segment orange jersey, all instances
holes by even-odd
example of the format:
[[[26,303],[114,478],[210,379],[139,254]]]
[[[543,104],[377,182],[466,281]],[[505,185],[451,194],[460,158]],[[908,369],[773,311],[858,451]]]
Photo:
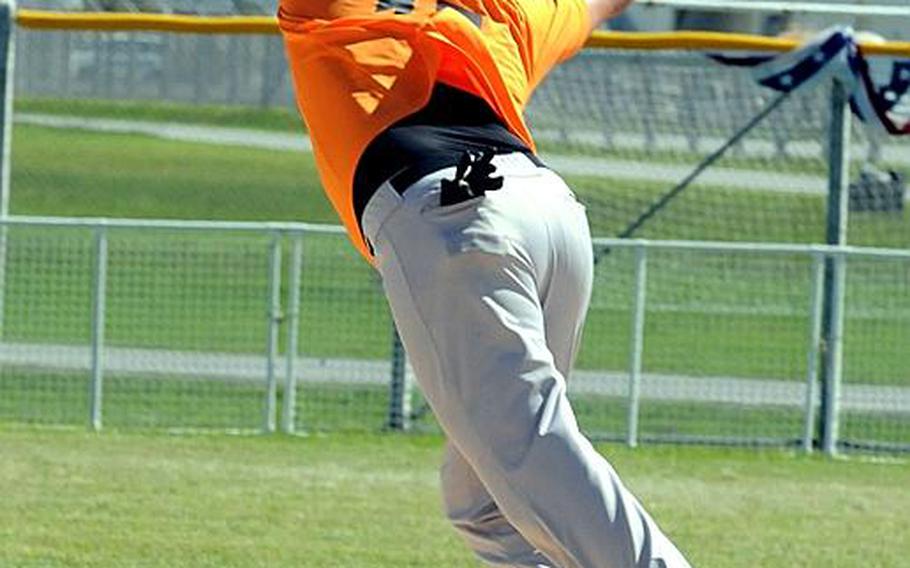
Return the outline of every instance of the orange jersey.
[[[369,259],[368,248],[361,235],[352,202],[353,180],[359,157],[373,138],[396,122],[427,104],[434,83],[441,82],[482,97],[511,131],[533,149],[534,144],[522,114],[532,92],[552,67],[580,50],[588,35],[590,24],[585,0],[453,0],[444,2],[435,0],[280,0],[279,21],[284,36],[299,107],[309,130],[322,184],[357,248]]]

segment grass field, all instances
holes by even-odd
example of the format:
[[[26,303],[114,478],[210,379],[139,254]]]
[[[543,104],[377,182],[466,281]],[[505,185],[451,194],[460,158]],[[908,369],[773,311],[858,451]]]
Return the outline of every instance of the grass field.
[[[286,132],[301,132],[304,124],[297,114],[288,109],[280,108],[265,109],[256,107],[194,105],[152,101],[82,99],[29,98],[17,97],[14,103],[16,113],[50,114],[57,115],[120,119],[206,125]]]
[[[434,567],[477,566],[442,518],[435,473],[442,447],[438,437],[339,435],[306,438],[103,434],[0,427],[0,495],[0,565],[11,568],[101,566],[186,567]],[[634,451],[615,446],[600,447],[665,529],[699,568],[777,568],[781,567],[894,568],[903,565],[910,540],[905,524],[910,495],[905,489],[910,470],[906,462],[835,461],[797,457],[783,452],[651,447]]]

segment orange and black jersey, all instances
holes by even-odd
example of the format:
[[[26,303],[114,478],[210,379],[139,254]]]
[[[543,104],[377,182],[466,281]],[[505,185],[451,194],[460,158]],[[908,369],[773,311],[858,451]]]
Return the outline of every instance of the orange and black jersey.
[[[575,53],[583,45],[590,27],[585,0],[294,0],[280,0],[279,15],[300,108],[309,129],[323,186],[359,250],[369,258],[369,252],[360,234],[352,196],[356,167],[365,149],[380,133],[426,106],[436,85],[447,85],[481,99],[515,138],[530,149],[535,148],[522,114],[532,92],[552,67]]]
[[[478,155],[520,152],[529,153],[529,148],[523,141],[513,134],[483,99],[442,83],[437,83],[426,106],[390,126],[371,141],[362,154],[356,168],[353,185],[353,205],[356,218],[360,221],[369,200],[382,183],[390,180],[396,189],[403,190],[427,174],[458,164],[466,151]]]

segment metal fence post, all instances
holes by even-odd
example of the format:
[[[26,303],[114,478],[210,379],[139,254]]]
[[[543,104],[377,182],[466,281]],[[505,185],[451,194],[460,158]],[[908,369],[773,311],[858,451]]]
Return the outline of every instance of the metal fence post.
[[[809,337],[807,356],[807,368],[806,391],[804,409],[804,428],[802,444],[803,450],[808,453],[812,453],[815,427],[815,401],[818,395],[817,385],[819,366],[819,352],[822,346],[821,333],[824,292],[825,265],[826,257],[821,253],[817,253],[812,256],[812,268],[810,298],[810,314]]]
[[[96,431],[101,431],[103,420],[103,388],[106,294],[108,255],[108,246],[107,231],[105,227],[101,226],[95,229],[94,238],[94,259],[92,285],[91,349],[90,422],[91,428]]]
[[[647,280],[647,248],[643,245],[635,247],[635,271],[632,328],[630,352],[629,397],[627,443],[629,447],[636,447],[638,443],[641,378],[644,340],[644,332]]]
[[[821,376],[822,380],[820,424],[820,435],[824,451],[829,455],[836,453],[837,439],[838,396],[840,388],[842,365],[842,338],[845,279],[845,260],[839,256],[835,258],[829,256],[826,261],[825,280],[825,301],[823,313],[822,330],[824,353]],[[838,246],[845,245],[847,240],[849,170],[850,164],[851,123],[848,87],[840,79],[834,79],[832,88],[828,154],[829,166],[829,189],[828,193],[826,239],[827,244]]]
[[[826,426],[822,438],[824,450],[830,457],[836,454],[839,437],[840,397],[843,366],[843,339],[846,283],[846,255],[838,254],[830,260],[833,264],[831,279],[830,325],[826,335],[826,348],[824,360],[825,367],[824,398],[827,402],[823,407],[824,411],[823,422]]]
[[[3,102],[0,107],[0,143],[2,154],[2,162],[0,162],[0,218],[4,219],[9,215],[11,155],[15,58],[15,41],[14,28],[15,2],[11,0],[0,0],[0,91],[3,95]]]
[[[281,284],[281,233],[274,233],[269,245],[267,313],[268,324],[266,354],[266,393],[263,430],[269,434],[276,430],[277,385],[277,369],[279,330],[282,317],[280,292]]]
[[[404,347],[397,329],[393,323],[392,352],[392,363],[390,387],[390,399],[389,406],[388,427],[393,430],[406,431],[410,429],[412,409],[411,410],[412,379]]]
[[[15,4],[14,0],[0,0],[0,91],[3,95],[3,101],[0,105],[0,223],[9,217],[11,157],[12,134],[15,55],[15,43],[14,26]],[[1,225],[0,230],[0,339],[4,335],[8,230],[7,225]]]
[[[282,415],[282,431],[289,434],[295,432],[296,416],[296,403],[297,381],[295,370],[296,359],[298,354],[300,306],[300,295],[303,247],[303,233],[296,233],[293,237],[291,256],[288,274],[288,297],[286,363],[286,371]]]

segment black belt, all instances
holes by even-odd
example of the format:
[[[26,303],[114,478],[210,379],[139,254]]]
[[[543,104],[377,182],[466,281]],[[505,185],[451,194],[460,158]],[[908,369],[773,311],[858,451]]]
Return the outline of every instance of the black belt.
[[[429,157],[409,166],[405,169],[391,177],[388,181],[392,188],[401,195],[410,187],[420,180],[428,175],[440,170],[458,166],[462,156],[454,157],[450,155]],[[530,150],[522,152],[533,164],[539,167],[546,167],[544,163],[534,154]],[[514,149],[506,152],[494,153],[495,155],[516,153]]]

